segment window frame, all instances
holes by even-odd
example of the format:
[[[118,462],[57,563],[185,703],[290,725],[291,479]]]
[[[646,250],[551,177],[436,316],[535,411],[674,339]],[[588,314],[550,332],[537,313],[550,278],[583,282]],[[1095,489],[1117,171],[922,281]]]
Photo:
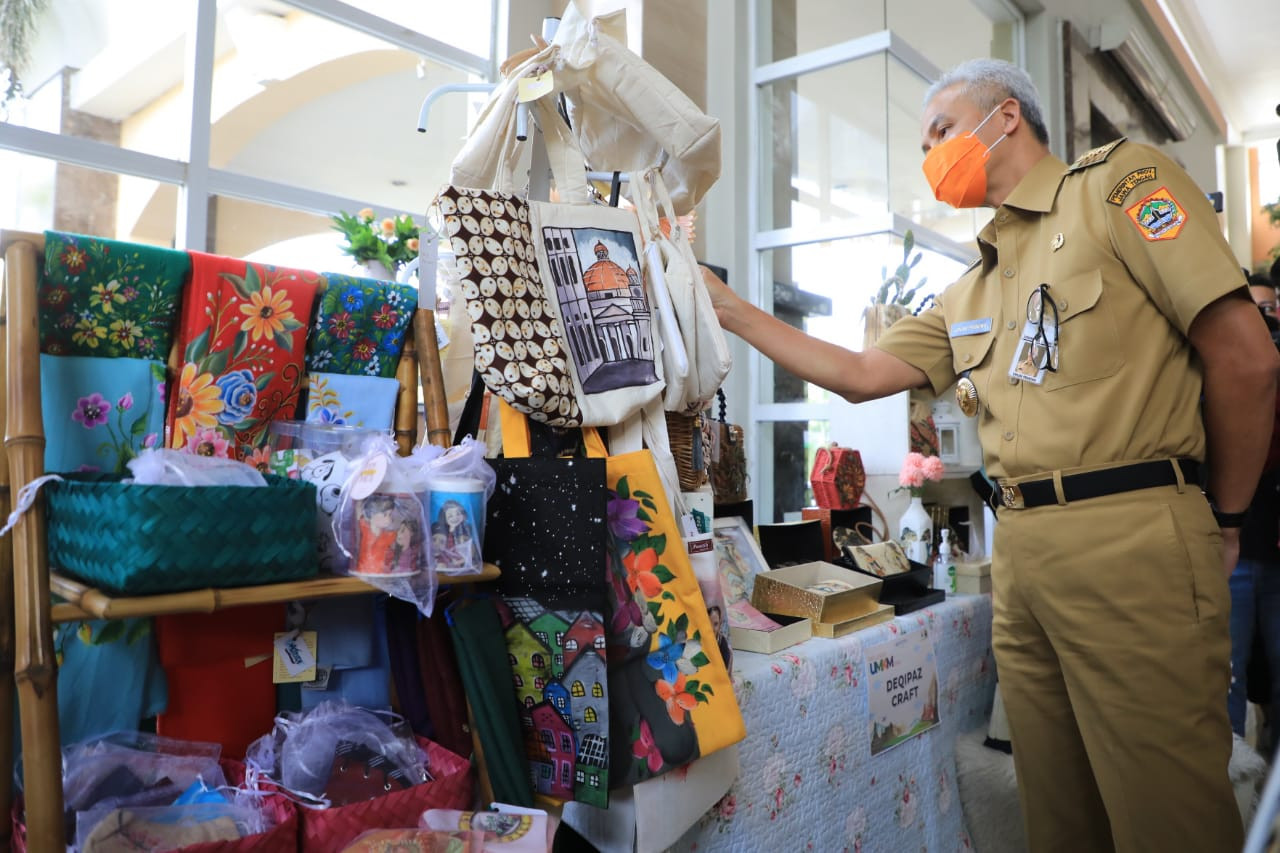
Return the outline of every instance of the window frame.
[[[0,122],[0,149],[113,174],[142,178],[178,187],[175,248],[199,251],[208,251],[209,201],[217,195],[325,216],[368,206],[364,201],[209,167],[212,132],[211,113],[218,0],[195,0],[188,30],[184,69],[190,121],[190,132],[184,158],[165,158],[100,142]],[[281,0],[292,7],[377,38],[402,49],[476,75],[489,83],[497,80],[497,42],[500,19],[499,0],[489,0],[491,17],[490,56],[479,56],[370,13],[342,0]],[[410,211],[379,205],[388,215],[420,216],[420,211]],[[405,115],[406,124],[416,117]]]

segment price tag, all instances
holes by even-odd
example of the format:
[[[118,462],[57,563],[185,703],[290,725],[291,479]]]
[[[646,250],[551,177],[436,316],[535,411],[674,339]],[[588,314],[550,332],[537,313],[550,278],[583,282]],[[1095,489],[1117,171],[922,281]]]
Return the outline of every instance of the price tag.
[[[553,72],[549,69],[535,76],[520,78],[518,82],[518,102],[528,102],[536,100],[552,92],[554,88]]]
[[[314,681],[317,677],[316,654],[316,631],[293,631],[274,634],[274,660],[273,683],[289,683]]]
[[[351,497],[355,500],[362,500],[372,494],[382,482],[386,474],[387,460],[385,456],[375,455],[363,462],[351,487]]]

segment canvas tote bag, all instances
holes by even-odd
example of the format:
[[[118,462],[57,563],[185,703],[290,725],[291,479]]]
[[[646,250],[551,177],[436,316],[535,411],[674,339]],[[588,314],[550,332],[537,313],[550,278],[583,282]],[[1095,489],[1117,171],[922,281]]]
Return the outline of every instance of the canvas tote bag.
[[[513,193],[514,146],[492,164],[494,170],[486,188],[446,187],[435,203],[456,257],[461,290],[471,322],[476,367],[490,391],[523,413],[554,426],[616,424],[662,392],[663,380],[655,349],[652,316],[639,261],[643,245],[634,212],[591,203],[582,156],[567,128],[547,97],[531,105],[541,127],[561,203],[528,202]],[[493,144],[512,146],[515,137],[498,135]],[[515,86],[515,76],[504,85]]]
[[[682,414],[695,414],[705,409],[732,368],[732,358],[687,235],[677,221],[675,209],[659,169],[649,169],[630,187],[647,243],[645,251],[646,269],[660,321],[664,375],[667,383],[663,398],[666,410]],[[665,231],[660,224],[664,216],[668,225]]]

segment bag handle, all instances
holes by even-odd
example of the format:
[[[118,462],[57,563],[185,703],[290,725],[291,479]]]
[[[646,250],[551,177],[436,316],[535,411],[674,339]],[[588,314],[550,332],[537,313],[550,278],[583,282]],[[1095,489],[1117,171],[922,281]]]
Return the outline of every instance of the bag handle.
[[[507,401],[498,399],[502,438],[503,453],[505,458],[527,458],[531,456],[531,439],[527,416],[516,411]],[[595,427],[583,427],[582,431],[588,458],[607,458],[607,453],[603,440]]]

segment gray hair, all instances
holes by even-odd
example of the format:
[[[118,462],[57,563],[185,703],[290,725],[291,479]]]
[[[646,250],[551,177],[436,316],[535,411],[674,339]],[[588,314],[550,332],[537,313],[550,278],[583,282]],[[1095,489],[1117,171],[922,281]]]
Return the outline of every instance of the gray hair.
[[[1019,102],[1023,118],[1027,121],[1036,137],[1043,144],[1048,144],[1048,135],[1039,96],[1035,86],[1027,72],[1014,64],[999,59],[979,58],[964,62],[943,74],[927,91],[923,102],[927,104],[941,91],[960,83],[964,94],[972,99],[985,114],[1005,99],[1011,97]]]

